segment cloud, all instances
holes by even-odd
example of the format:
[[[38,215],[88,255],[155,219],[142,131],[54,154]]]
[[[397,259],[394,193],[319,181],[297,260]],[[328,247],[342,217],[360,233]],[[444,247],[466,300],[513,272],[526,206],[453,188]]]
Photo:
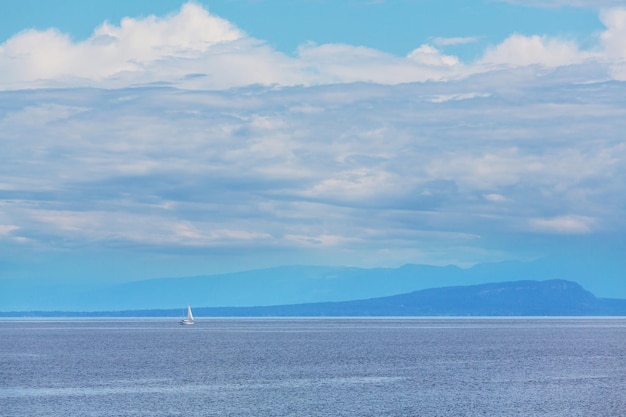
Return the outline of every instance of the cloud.
[[[539,231],[551,233],[574,234],[586,234],[591,232],[594,223],[594,219],[589,217],[572,215],[567,215],[551,218],[538,218],[530,220],[530,226]]]
[[[383,84],[397,84],[409,82],[443,79],[452,74],[455,67],[461,65],[456,57],[441,54],[437,49],[427,45],[423,45],[409,53],[406,58],[393,56],[370,48],[353,46],[342,44],[330,44],[318,45],[311,44],[302,46],[298,50],[298,57],[301,62],[313,76],[314,84],[361,82],[371,82]]]
[[[358,82],[389,84],[459,79],[481,72],[490,72],[502,67],[528,67],[555,68],[593,62],[610,69],[609,73],[618,80],[624,78],[623,9],[606,9],[600,17],[607,28],[600,36],[600,44],[589,50],[582,50],[575,41],[536,35],[527,36],[514,34],[486,50],[481,59],[471,63],[462,63],[458,57],[441,52],[437,47],[464,44],[477,41],[477,37],[433,38],[433,45],[419,45],[405,56],[397,56],[367,47],[333,43],[300,45],[295,55],[287,55],[277,51],[263,41],[251,37],[228,21],[212,14],[197,3],[187,3],[176,13],[163,17],[125,18],[118,25],[106,22],[99,26],[87,40],[77,42],[57,30],[27,30],[17,34],[0,46],[0,89],[79,87],[122,88],[131,86],[168,85],[188,89],[225,89],[252,85],[303,86]]]
[[[7,235],[13,231],[16,230],[20,229],[19,228],[18,226],[0,224],[0,235]]]
[[[540,65],[547,67],[556,67],[581,63],[592,55],[591,54],[580,51],[576,43],[571,41],[564,41],[536,35],[530,36],[516,35],[512,35],[496,46],[487,50],[480,61],[481,65],[502,65],[517,66]]]
[[[604,48],[608,55],[617,58],[626,59],[626,9],[611,9],[602,11],[600,15],[601,20],[607,29],[601,35],[601,41]]]
[[[458,66],[460,62],[458,58],[454,56],[446,55],[441,54],[437,49],[429,45],[423,45],[408,54],[408,58],[418,63],[425,65],[437,67],[453,67]]]
[[[0,140],[4,144],[0,174],[9,187],[0,188],[2,223],[13,227],[7,232],[40,247],[133,247],[147,251],[198,250],[237,251],[252,247],[349,251],[355,260],[362,254],[396,249],[424,258],[429,253],[443,263],[441,247],[453,248],[455,263],[467,256],[490,256],[480,242],[513,232],[542,234],[566,231],[591,234],[598,230],[622,230],[626,150],[621,133],[626,127],[622,102],[626,87],[621,83],[565,84],[557,72],[513,78],[508,70],[505,78],[483,74],[444,83],[436,81],[401,85],[345,84],[288,88],[258,87],[224,91],[193,91],[156,87],[109,90],[87,89],[32,90],[0,93],[6,112],[0,117]],[[433,97],[453,97],[447,100],[433,101]],[[554,216],[572,211],[576,216]]]
[[[0,65],[5,90],[0,91],[0,202],[1,244],[50,250],[73,248],[118,248],[145,253],[192,253],[235,259],[242,252],[285,253],[323,263],[341,256],[341,263],[370,264],[393,258],[395,262],[428,261],[470,264],[477,261],[501,259],[509,248],[501,245],[512,232],[534,252],[537,239],[565,234],[625,233],[626,153],[622,132],[626,130],[625,83],[616,78],[622,56],[622,10],[608,10],[601,16],[607,28],[593,51],[581,50],[574,42],[549,37],[513,35],[487,51],[480,61],[466,64],[430,45],[422,45],[403,57],[345,44],[303,44],[293,56],[284,55],[192,3],[169,17],[127,20],[116,26],[105,24],[88,40],[77,43],[55,31],[22,32],[2,45]],[[47,66],[51,51],[59,59]],[[65,88],[38,89],[40,85]]]
[[[500,194],[495,193],[491,193],[483,196],[486,200],[496,203],[500,203],[508,201],[506,200],[508,199],[504,196]]]
[[[85,41],[75,42],[65,35],[53,29],[44,31],[26,30],[11,38],[0,47],[0,74],[4,84],[9,85],[37,81],[56,80],[60,83],[84,80],[95,82],[109,78],[132,78],[133,74],[144,72],[163,59],[174,60],[184,60],[198,57],[211,48],[243,38],[244,34],[230,23],[212,15],[196,3],[187,3],[180,9],[179,13],[162,18],[152,16],[142,19],[124,18],[119,26],[105,23],[96,29],[91,37]]]
[[[76,43],[66,35],[53,29],[43,31],[27,30],[14,36],[0,46],[0,89],[71,86],[92,86],[112,88],[161,82],[173,84],[186,88],[204,88],[221,89],[254,84],[305,85],[341,82],[357,82],[398,83],[443,78],[458,61],[455,57],[442,55],[434,48],[426,45],[418,48],[405,58],[392,56],[373,49],[340,44],[308,45],[301,46],[296,57],[290,57],[274,50],[263,42],[250,37],[229,22],[211,14],[197,3],[186,3],[178,13],[161,18],[150,16],[142,19],[124,18],[119,26],[106,22],[96,29],[89,39]]]
[[[601,12],[600,17],[607,30],[602,33],[600,38],[605,54],[611,60],[611,74],[613,79],[626,80],[626,9],[608,9]]]
[[[455,101],[464,100],[482,97],[489,97],[489,93],[482,93],[473,92],[469,93],[455,94],[439,95],[434,97],[430,100],[434,103],[441,103],[449,101]]]
[[[31,219],[43,229],[56,234],[60,233],[64,234],[73,241],[97,241],[123,245],[136,244],[145,245],[149,239],[153,246],[209,247],[218,246],[238,246],[252,241],[258,244],[271,244],[272,236],[266,233],[251,231],[245,227],[241,229],[224,227],[216,223],[208,221],[191,221],[139,213],[128,212],[123,216],[119,216],[113,211],[100,211],[96,210],[82,211],[34,210],[31,214]]]
[[[450,46],[461,45],[478,42],[481,39],[478,37],[433,37],[433,43],[438,46]]]

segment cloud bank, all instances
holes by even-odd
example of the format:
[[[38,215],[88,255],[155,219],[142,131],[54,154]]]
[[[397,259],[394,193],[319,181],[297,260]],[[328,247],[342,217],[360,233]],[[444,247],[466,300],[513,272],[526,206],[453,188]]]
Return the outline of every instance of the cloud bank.
[[[504,71],[498,76],[479,76],[444,84],[435,82],[394,86],[361,84],[273,89],[262,87],[223,91],[190,91],[158,87],[111,90],[72,89],[5,92],[0,95],[5,111],[0,119],[0,138],[3,144],[0,193],[0,240],[6,245],[71,248],[89,245],[156,250],[242,251],[256,247],[287,251],[309,249],[355,263],[406,261],[466,262],[502,256],[502,249],[486,248],[504,236],[560,236],[623,232],[626,185],[626,151],[621,134],[626,128],[626,115],[622,103],[626,88],[622,83],[563,84],[563,78],[551,72],[538,80],[533,73]]]
[[[418,45],[407,56],[399,57],[368,48],[343,44],[302,44],[294,56],[284,54],[273,49],[262,41],[250,37],[229,22],[212,14],[197,3],[187,3],[176,13],[162,18],[151,16],[140,19],[126,18],[117,25],[106,22],[96,29],[90,38],[77,42],[68,36],[53,29],[44,31],[28,30],[15,35],[0,46],[0,89],[13,89],[52,87],[87,87],[118,88],[156,83],[163,83],[181,88],[222,89],[258,84],[288,86],[359,82],[390,84],[456,79],[492,70],[494,66],[509,66],[514,67],[535,65],[552,68],[594,61],[611,68],[610,74],[622,80],[626,43],[624,33],[625,9],[605,9],[600,16],[606,28],[593,50],[583,50],[573,41],[537,36],[525,36],[514,34],[500,43],[489,48],[477,62],[463,63],[455,56],[447,55],[432,45]],[[459,38],[435,38],[434,45],[444,46],[474,42],[476,37]]]
[[[262,258],[289,257],[289,261],[377,266],[410,262],[470,264],[481,261],[536,254],[545,246],[577,237],[624,234],[626,151],[622,132],[626,131],[624,68],[626,10],[605,10],[600,16],[606,27],[594,48],[584,50],[572,40],[514,34],[490,48],[474,63],[464,63],[430,45],[419,45],[404,58],[363,47],[342,44],[302,45],[294,56],[284,55],[192,2],[171,16],[124,20],[117,26],[106,22],[86,41],[76,42],[53,30],[21,32],[0,46],[0,143],[0,244],[6,254],[43,250],[104,249],[155,253],[157,257],[178,253],[232,260],[234,266],[250,253]]]

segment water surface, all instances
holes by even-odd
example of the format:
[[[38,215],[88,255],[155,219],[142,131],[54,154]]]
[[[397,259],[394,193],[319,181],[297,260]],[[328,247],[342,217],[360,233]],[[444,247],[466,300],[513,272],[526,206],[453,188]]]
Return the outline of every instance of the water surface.
[[[514,319],[412,319],[199,319],[195,326],[179,326],[176,321],[160,319],[68,320],[0,320],[0,415],[4,417],[135,416],[481,416],[620,417],[626,415],[626,318]]]

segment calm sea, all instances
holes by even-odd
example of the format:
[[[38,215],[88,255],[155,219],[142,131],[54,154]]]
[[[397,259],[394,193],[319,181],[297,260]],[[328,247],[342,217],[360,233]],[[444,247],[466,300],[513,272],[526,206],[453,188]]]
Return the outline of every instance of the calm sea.
[[[0,417],[134,416],[429,416],[479,416],[626,417],[626,318],[525,319],[384,319],[198,319],[196,326],[179,326],[175,320],[0,320]]]

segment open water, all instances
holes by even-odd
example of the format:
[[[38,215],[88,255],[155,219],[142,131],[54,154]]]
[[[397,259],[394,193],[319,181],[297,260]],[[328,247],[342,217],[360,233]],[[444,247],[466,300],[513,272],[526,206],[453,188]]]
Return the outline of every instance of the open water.
[[[134,416],[391,416],[468,417],[479,416],[626,417],[626,318],[525,319],[354,319],[200,319],[195,326],[180,326],[173,320],[0,320],[0,417]]]

